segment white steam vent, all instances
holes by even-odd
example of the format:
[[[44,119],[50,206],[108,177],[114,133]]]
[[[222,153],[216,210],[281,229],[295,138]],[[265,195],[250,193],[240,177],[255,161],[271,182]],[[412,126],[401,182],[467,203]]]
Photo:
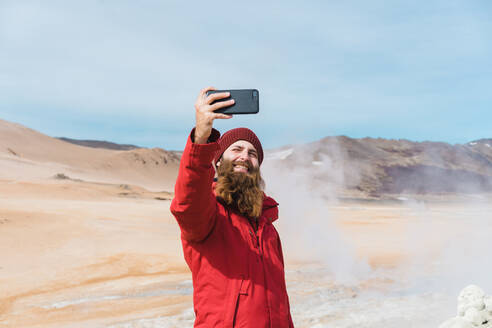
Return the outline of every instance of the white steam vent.
[[[488,328],[492,327],[492,296],[485,295],[484,291],[477,286],[473,285],[470,285],[462,290],[458,298],[458,314],[457,316],[446,321],[438,327],[441,328],[476,328],[474,327]]]

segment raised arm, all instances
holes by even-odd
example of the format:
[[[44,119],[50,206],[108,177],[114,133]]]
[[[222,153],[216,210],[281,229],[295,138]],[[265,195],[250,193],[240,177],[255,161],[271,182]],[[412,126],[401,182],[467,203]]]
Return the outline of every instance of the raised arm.
[[[233,116],[213,112],[217,109],[232,105],[234,100],[225,101],[210,105],[214,100],[228,97],[229,93],[218,93],[207,96],[206,92],[215,88],[209,87],[201,90],[195,104],[196,116],[196,125],[190,134],[182,156],[177,180],[175,186],[175,196],[171,203],[171,210],[181,228],[183,238],[189,241],[198,242],[203,240],[207,237],[214,225],[216,216],[216,202],[212,189],[212,185],[215,172],[212,165],[212,161],[218,148],[217,140],[221,134],[213,128],[213,119],[227,119]]]

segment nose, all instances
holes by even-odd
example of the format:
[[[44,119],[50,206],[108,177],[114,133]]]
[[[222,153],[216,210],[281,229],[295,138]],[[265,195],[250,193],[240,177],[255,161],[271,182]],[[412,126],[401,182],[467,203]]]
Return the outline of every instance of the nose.
[[[239,158],[240,160],[246,162],[244,161],[249,161],[250,157],[249,159],[249,154],[247,150],[242,151],[239,155]]]

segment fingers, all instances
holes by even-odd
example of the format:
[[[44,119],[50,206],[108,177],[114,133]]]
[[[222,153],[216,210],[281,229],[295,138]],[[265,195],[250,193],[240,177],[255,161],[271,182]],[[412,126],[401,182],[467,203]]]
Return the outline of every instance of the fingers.
[[[235,102],[234,99],[230,99],[230,100],[218,102],[214,104],[209,106],[210,111],[214,111],[218,109],[230,106],[232,106],[234,103]]]
[[[220,99],[226,98],[230,96],[230,93],[228,92],[223,92],[219,93],[215,93],[208,95],[205,101],[207,104],[211,104],[214,101]]]
[[[214,117],[214,119],[228,119],[232,118],[232,115],[230,115],[218,113],[219,114],[215,114]]]
[[[208,115],[208,119],[212,118],[212,120],[217,119],[228,119],[232,118],[232,115],[225,114],[221,113],[212,113],[215,111],[222,108],[226,107],[231,106],[235,103],[234,99],[230,99],[226,101],[220,101],[210,105],[214,101],[225,98],[230,97],[230,92],[225,92],[213,93],[207,96],[208,91],[216,90],[216,88],[211,86],[206,87],[202,89],[201,88],[199,96],[195,105],[196,111],[198,116]],[[211,114],[206,114],[208,112]]]
[[[213,90],[216,90],[216,88],[212,86],[209,86],[200,90],[200,96],[206,96],[206,92]]]

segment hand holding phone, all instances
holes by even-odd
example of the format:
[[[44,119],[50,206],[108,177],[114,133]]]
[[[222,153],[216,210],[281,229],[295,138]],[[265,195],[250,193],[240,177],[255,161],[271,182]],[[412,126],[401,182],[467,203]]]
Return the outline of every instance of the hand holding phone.
[[[225,114],[213,112],[219,110],[227,106],[230,106],[234,104],[234,99],[232,99],[212,104],[215,101],[220,99],[229,98],[230,94],[227,92],[221,92],[207,95],[208,91],[216,90],[212,87],[208,87],[201,90],[195,103],[196,123],[193,143],[202,144],[206,143],[211,133],[214,119],[229,119],[233,116]]]
[[[207,91],[207,95],[219,94],[220,93],[228,92],[230,95],[229,97],[221,98],[213,101],[211,104],[215,104],[224,103],[233,98],[234,102],[232,105],[228,104],[216,110],[215,109],[215,113],[231,114],[255,114],[259,112],[259,93],[257,89],[237,89],[235,90],[211,90]]]

